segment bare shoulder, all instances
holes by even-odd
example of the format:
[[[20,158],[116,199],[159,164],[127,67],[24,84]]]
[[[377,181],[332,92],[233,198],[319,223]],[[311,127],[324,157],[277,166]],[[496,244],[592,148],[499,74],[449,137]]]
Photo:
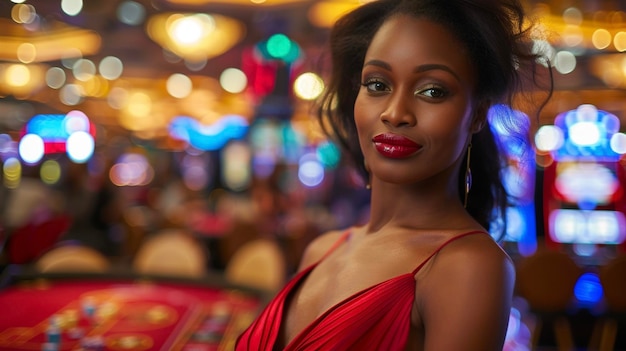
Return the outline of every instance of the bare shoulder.
[[[451,242],[434,257],[429,270],[422,278],[429,282],[416,285],[416,299],[422,324],[428,325],[428,349],[481,350],[501,350],[509,314],[515,279],[515,269],[512,261],[503,249],[489,235],[470,235]]]
[[[437,260],[443,265],[452,265],[452,267],[459,267],[459,264],[468,265],[467,268],[485,268],[493,266],[500,267],[506,267],[513,266],[513,262],[508,255],[497,242],[496,242],[487,234],[477,234],[460,238],[448,244],[439,254]]]
[[[499,279],[513,281],[515,272],[513,262],[507,253],[488,234],[482,235],[472,235],[455,240],[442,249],[434,259],[432,267],[435,279],[444,279],[448,277],[464,278],[475,283],[484,284],[495,281],[500,281],[497,283],[508,283]]]
[[[344,229],[342,230],[335,230],[324,233],[317,237],[308,244],[305,250],[301,261],[299,267],[299,271],[307,267],[321,259],[331,248],[348,229]]]

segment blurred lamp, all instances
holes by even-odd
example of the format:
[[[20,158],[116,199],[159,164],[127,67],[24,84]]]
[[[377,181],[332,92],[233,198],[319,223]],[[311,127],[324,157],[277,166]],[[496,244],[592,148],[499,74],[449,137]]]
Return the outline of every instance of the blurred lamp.
[[[159,13],[150,18],[147,25],[147,30],[149,37],[165,49],[189,61],[201,61],[221,55],[233,47],[244,37],[246,29],[243,23],[232,18],[220,15],[199,13],[182,14],[178,13]]]

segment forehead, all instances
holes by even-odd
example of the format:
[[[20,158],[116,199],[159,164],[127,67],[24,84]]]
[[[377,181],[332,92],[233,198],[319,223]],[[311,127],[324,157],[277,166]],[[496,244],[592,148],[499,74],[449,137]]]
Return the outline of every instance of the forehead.
[[[376,59],[390,62],[394,62],[417,66],[424,64],[444,64],[467,79],[472,79],[474,69],[465,45],[454,34],[451,30],[444,26],[426,18],[403,15],[397,15],[386,20],[375,35],[366,53],[366,61],[370,59]]]

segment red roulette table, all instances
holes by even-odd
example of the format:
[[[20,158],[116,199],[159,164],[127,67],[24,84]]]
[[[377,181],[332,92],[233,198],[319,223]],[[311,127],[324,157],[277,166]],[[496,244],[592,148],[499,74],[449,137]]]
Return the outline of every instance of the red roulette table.
[[[254,289],[228,284],[221,276],[211,277],[201,281],[193,280],[113,274],[94,275],[76,274],[40,274],[20,272],[4,279],[4,286],[0,291],[0,350],[168,350],[191,350],[198,351],[221,350],[232,350],[237,336],[243,331],[267,301],[268,296]]]

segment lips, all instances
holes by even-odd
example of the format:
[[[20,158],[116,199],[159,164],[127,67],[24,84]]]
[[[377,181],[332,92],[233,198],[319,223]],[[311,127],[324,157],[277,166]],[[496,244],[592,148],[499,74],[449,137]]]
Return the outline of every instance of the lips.
[[[388,133],[375,136],[372,140],[374,143],[376,150],[383,156],[396,159],[405,158],[410,156],[419,150],[421,146],[408,138],[395,134]]]

